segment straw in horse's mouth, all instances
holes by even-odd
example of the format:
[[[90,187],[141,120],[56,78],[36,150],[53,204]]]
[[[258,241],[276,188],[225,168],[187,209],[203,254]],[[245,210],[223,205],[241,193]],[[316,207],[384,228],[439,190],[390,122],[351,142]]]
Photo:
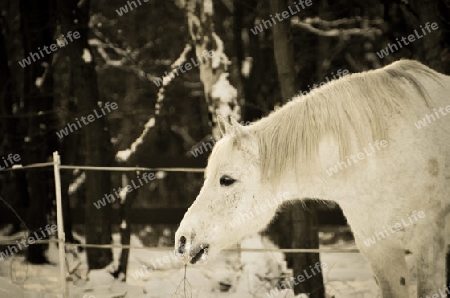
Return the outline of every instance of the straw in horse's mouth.
[[[191,260],[190,262],[191,264],[195,264],[203,255],[205,252],[206,254],[209,247],[209,245],[203,245],[205,246],[200,246],[200,249]]]

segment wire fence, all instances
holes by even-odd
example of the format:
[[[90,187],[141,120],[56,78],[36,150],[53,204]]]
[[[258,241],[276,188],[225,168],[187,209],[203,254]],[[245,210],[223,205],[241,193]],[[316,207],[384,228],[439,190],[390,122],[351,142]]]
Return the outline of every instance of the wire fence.
[[[156,167],[152,168],[144,167],[103,167],[79,165],[61,165],[59,152],[53,152],[53,162],[39,163],[27,165],[14,165],[13,167],[2,170],[5,171],[17,171],[38,168],[53,167],[56,198],[57,227],[64,227],[62,208],[62,195],[60,170],[78,170],[101,171],[119,171],[123,172],[130,171],[152,171],[181,172],[201,173],[205,170],[198,168],[176,167]],[[64,298],[68,298],[68,291],[66,282],[65,253],[66,246],[75,247],[109,249],[117,248],[122,249],[132,249],[154,251],[170,251],[168,248],[146,247],[130,245],[114,244],[94,244],[84,243],[66,244],[65,239],[64,229],[57,229],[57,239],[41,240],[36,240],[34,244],[41,244],[58,243],[58,250],[60,274],[60,290]],[[332,249],[328,248],[312,249],[305,249],[295,248],[291,249],[269,248],[260,249],[244,248],[237,248],[224,250],[232,252],[270,252],[293,253],[359,253],[359,249]],[[4,240],[0,240],[0,245],[16,245],[16,237],[10,237],[10,239]]]

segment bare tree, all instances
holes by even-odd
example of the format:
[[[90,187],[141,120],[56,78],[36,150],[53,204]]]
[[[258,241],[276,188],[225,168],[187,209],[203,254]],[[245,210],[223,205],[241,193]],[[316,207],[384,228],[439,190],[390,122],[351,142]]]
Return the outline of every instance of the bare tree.
[[[450,27],[449,22],[450,12],[450,2],[441,0],[425,1],[412,0],[414,1],[410,1],[412,11],[418,16],[410,16],[411,22],[413,22],[415,28],[428,22],[432,23],[435,22],[439,25],[439,31],[426,35],[426,41],[422,42],[418,55],[420,60],[436,70],[450,75],[450,48],[449,33]]]
[[[52,113],[48,113],[53,109],[54,100],[53,95],[53,79],[51,69],[52,54],[42,57],[37,61],[25,66],[23,70],[24,77],[23,92],[23,105],[21,123],[20,127],[25,133],[24,137],[27,141],[22,162],[27,163],[47,162],[57,147],[56,135],[52,129],[55,122]],[[28,56],[32,52],[39,57],[36,53],[41,46],[51,44],[55,27],[54,8],[54,2],[49,0],[37,2],[30,0],[20,0],[21,27],[24,55]],[[28,223],[31,233],[46,225],[53,195],[51,172],[33,169],[27,172],[27,180],[29,201],[28,212],[29,210]],[[40,244],[29,246],[27,260],[32,263],[46,263],[43,253],[46,246]]]
[[[58,10],[61,15],[61,29],[64,35],[68,31],[79,32],[80,38],[66,46],[66,51],[70,59],[70,68],[72,79],[72,86],[79,113],[84,115],[89,114],[98,109],[99,94],[94,60],[88,43],[89,25],[89,15],[90,1],[64,0],[58,0]],[[111,191],[109,172],[93,171],[86,171],[86,199],[85,220],[86,242],[90,244],[111,244],[111,226],[110,219],[111,205],[109,204],[98,209],[92,204]],[[86,157],[85,164],[92,166],[109,166],[113,163],[109,132],[106,126],[105,118],[101,117],[90,123],[89,127],[81,130],[86,148]],[[90,269],[96,269],[103,268],[112,261],[112,253],[111,249],[87,248],[88,265]]]
[[[280,212],[279,219],[272,230],[278,234],[283,234],[286,236],[279,238],[279,245],[284,248],[318,248],[318,231],[314,229],[317,225],[315,211],[312,205],[308,204],[310,208],[311,212],[306,211],[302,202],[297,202],[288,209]],[[290,26],[289,22],[281,22],[273,27],[273,36],[274,54],[283,101],[286,101],[296,95],[296,72],[294,68],[294,47],[292,41],[289,37],[290,31]],[[325,298],[322,273],[320,273],[305,281],[294,285],[294,294],[309,293],[312,298]],[[293,270],[295,278],[305,268],[319,261],[319,254],[287,254],[286,259],[288,264]],[[287,0],[270,0],[270,8],[272,12],[276,12],[283,11],[288,5]]]
[[[232,118],[239,120],[241,116],[241,110],[237,95],[237,90],[229,81],[228,66],[230,62],[225,52],[223,41],[214,30],[214,24],[213,20],[214,12],[212,0],[176,0],[177,5],[184,9],[188,20],[189,31],[193,46],[187,45],[186,50],[193,49],[199,61],[200,78],[203,84],[206,102],[207,102],[209,115],[209,123],[212,128],[212,134],[216,139],[220,139],[220,132],[215,118],[219,115],[226,119]]]

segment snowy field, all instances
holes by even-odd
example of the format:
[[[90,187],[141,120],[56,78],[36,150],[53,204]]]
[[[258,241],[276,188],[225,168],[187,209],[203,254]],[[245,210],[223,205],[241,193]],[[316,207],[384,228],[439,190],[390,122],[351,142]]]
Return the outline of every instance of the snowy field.
[[[171,247],[166,250],[152,251],[141,249],[131,250],[128,270],[127,283],[116,281],[107,271],[113,271],[115,264],[104,270],[91,271],[89,278],[86,274],[87,268],[84,253],[73,254],[67,252],[66,257],[70,274],[67,282],[71,298],[117,298],[124,297],[138,298],[197,297],[205,298],[214,297],[244,298],[249,297],[269,297],[270,290],[275,288],[277,278],[291,271],[285,268],[284,255],[278,252],[235,252],[223,252],[218,259],[208,265],[188,267],[186,273],[183,265],[177,262],[173,256]],[[327,297],[358,298],[381,297],[371,273],[370,267],[360,254],[350,253],[323,253],[320,261],[327,264],[328,268],[324,270],[324,275]],[[51,298],[60,297],[58,280],[59,268],[54,265],[37,266],[24,264],[22,255],[12,257],[0,262],[0,298]],[[272,248],[276,246],[260,235],[248,238],[240,244],[242,248]],[[48,254],[49,260],[53,263],[58,264],[56,245],[51,244]],[[355,248],[352,242],[341,242],[322,248]],[[284,290],[274,297],[307,297],[304,295],[294,296],[292,291]],[[155,270],[144,271],[142,265],[156,264],[158,258],[162,260]],[[131,246],[143,246],[138,237],[132,235]],[[119,251],[115,248],[114,253],[116,263]],[[114,234],[114,242],[119,243],[119,236]],[[411,295],[415,294],[411,287]]]

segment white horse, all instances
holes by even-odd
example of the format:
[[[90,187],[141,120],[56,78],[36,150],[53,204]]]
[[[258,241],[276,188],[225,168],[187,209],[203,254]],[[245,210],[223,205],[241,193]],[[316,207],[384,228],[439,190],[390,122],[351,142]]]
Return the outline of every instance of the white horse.
[[[415,61],[401,60],[381,69],[346,76],[312,91],[307,96],[299,96],[266,117],[246,127],[232,121],[232,126],[222,120],[220,124],[224,131],[224,137],[215,145],[206,168],[204,184],[196,200],[186,213],[175,236],[175,248],[185,263],[204,261],[246,236],[258,232],[267,226],[285,199],[273,199],[283,194],[290,200],[313,198],[338,202],[352,229],[358,248],[370,264],[383,296],[387,298],[408,298],[407,286],[411,283],[404,255],[407,249],[413,254],[417,269],[418,297],[445,293],[445,220],[450,208],[450,156],[450,83],[450,77],[438,73]]]

